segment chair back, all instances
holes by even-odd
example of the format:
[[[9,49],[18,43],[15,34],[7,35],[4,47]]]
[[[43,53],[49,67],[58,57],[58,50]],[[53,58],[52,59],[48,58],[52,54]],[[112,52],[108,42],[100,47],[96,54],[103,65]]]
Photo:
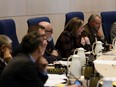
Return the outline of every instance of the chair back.
[[[0,20],[0,34],[2,34],[7,35],[10,39],[11,37],[12,43],[12,49],[14,50],[19,44],[19,43],[16,32],[16,28],[15,23],[13,19],[2,19],[4,20]]]
[[[78,17],[84,21],[84,16],[83,12],[77,11],[79,12],[69,12],[65,14],[65,25],[74,17]]]
[[[111,44],[111,41],[110,32],[112,24],[116,21],[116,11],[104,11],[106,12],[101,12],[102,22],[102,26],[104,35],[107,41],[107,43]]]
[[[28,27],[32,25],[38,24],[39,22],[44,21],[50,22],[50,19],[47,17],[37,17],[35,18],[31,18],[27,20]]]

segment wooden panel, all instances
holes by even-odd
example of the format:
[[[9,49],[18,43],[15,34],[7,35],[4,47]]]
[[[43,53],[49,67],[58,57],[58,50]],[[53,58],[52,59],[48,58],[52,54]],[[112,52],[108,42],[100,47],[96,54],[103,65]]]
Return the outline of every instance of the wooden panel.
[[[89,1],[81,0],[71,0],[71,10],[76,11],[89,12],[91,12],[93,8],[93,3],[96,1],[94,0],[87,0]]]
[[[26,0],[0,0],[0,17],[11,16],[17,16],[22,15],[26,15]]]
[[[110,11],[114,10],[115,12],[116,8],[116,0],[98,0],[96,4],[95,5],[95,9],[94,7],[95,11]]]
[[[85,2],[85,0],[71,0],[71,10],[78,11],[88,12],[92,12],[105,11],[112,10],[116,10],[116,0],[89,0]]]
[[[70,10],[70,0],[27,0],[27,15],[40,14],[51,14],[58,13],[62,13],[66,12]]]

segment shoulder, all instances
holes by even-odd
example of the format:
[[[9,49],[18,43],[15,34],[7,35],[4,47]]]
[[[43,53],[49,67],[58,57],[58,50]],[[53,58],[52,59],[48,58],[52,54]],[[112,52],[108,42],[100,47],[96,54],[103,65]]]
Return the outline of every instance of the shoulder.
[[[84,26],[84,30],[87,31],[91,28],[90,27],[88,23],[85,25]]]
[[[89,24],[86,24],[84,27],[84,29],[82,33],[82,35],[87,36],[89,33],[90,35],[90,29]]]
[[[14,58],[15,59],[19,59],[17,58],[23,59],[21,58],[25,59],[28,59],[29,56],[27,54],[23,53],[18,53]]]
[[[66,36],[70,36],[71,34],[72,33],[66,30],[65,30],[60,34]]]
[[[22,65],[28,62],[32,62],[28,55],[22,53],[18,53],[17,56],[15,56],[9,63],[9,64],[13,64],[16,65],[14,64],[18,65],[16,64]]]

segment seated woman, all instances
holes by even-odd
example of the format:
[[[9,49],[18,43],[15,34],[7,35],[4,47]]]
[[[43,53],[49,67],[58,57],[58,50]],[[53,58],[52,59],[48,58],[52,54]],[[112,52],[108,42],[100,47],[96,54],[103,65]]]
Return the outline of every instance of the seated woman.
[[[84,29],[83,26],[83,20],[79,19],[81,18],[75,17],[73,18],[69,21],[65,27],[64,31],[62,32],[58,39],[56,43],[56,50],[57,48],[59,52],[61,56],[61,57],[65,58],[70,56],[73,52],[75,49],[76,48],[83,47],[87,50],[89,50],[89,47],[88,47],[90,44],[89,38],[85,36],[82,36],[81,33]]]
[[[11,46],[12,48],[11,44],[12,46],[12,40],[8,37],[4,35],[0,35],[0,75],[1,73],[2,72],[4,68],[7,64],[12,58],[11,53],[12,51]]]

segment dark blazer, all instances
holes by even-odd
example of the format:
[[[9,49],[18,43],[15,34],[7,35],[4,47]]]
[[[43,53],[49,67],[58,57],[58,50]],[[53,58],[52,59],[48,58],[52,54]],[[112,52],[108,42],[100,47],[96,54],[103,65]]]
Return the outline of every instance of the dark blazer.
[[[38,72],[38,68],[36,66],[34,62],[33,63],[29,56],[21,53],[19,54],[9,62],[7,66],[5,67],[1,75],[0,82],[0,87],[43,87],[45,82],[47,79],[47,77],[43,75],[44,76],[40,76],[43,74]],[[44,78],[43,80],[41,79]]]
[[[1,57],[0,60],[0,76],[3,70],[6,65],[4,61],[3,62]]]
[[[21,43],[13,50],[12,54],[13,58],[15,56],[19,53],[24,51],[22,47],[22,43]]]
[[[96,37],[98,41],[103,41],[101,42],[105,44],[105,38],[101,38],[97,35],[97,31],[96,30],[91,28],[91,26],[87,23],[84,27],[84,29],[82,33],[82,36],[88,36],[88,37],[90,41],[90,46],[92,46],[95,41],[95,39]],[[92,47],[90,47],[90,50],[92,50]]]
[[[55,47],[53,39],[50,41],[49,40],[44,54],[44,57],[47,59],[48,63],[52,63],[57,60],[60,60],[61,58],[61,56],[60,55],[56,56],[51,55],[51,52],[54,50],[56,50]]]

